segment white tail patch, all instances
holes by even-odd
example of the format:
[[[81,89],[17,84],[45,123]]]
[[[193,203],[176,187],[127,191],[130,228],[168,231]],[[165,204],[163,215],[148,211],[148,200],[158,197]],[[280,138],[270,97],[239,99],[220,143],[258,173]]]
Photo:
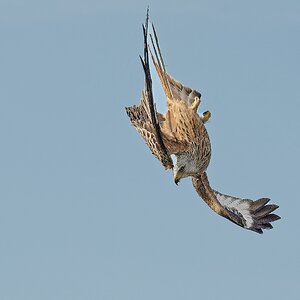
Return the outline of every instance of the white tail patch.
[[[243,219],[245,223],[244,226],[247,228],[251,228],[254,222],[253,221],[250,210],[250,204],[253,200],[244,199],[230,196],[222,194],[216,191],[214,191],[214,193],[217,199],[221,205],[227,209],[235,214],[238,214]]]

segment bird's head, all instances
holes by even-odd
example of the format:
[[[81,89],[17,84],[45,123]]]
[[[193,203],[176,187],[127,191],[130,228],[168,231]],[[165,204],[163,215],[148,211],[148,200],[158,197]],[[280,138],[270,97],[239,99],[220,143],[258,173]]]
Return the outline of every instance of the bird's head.
[[[191,159],[188,155],[182,154],[184,155],[179,155],[178,154],[176,163],[173,169],[173,173],[174,179],[175,184],[178,185],[178,183],[181,179],[189,176],[193,176],[197,174],[197,168],[195,164],[195,161]]]

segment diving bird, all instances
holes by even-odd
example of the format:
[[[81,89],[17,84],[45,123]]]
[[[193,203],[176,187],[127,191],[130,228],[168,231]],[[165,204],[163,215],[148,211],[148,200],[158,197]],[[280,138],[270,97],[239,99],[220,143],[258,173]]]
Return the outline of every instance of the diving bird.
[[[211,143],[205,125],[212,114],[208,111],[199,116],[197,111],[201,101],[201,93],[186,86],[175,79],[167,72],[161,52],[155,27],[151,25],[153,34],[149,34],[151,43],[148,43],[148,32],[149,14],[147,10],[146,22],[143,26],[144,44],[144,55],[140,59],[143,67],[145,78],[145,84],[139,104],[125,108],[132,124],[143,138],[154,156],[159,159],[165,168],[173,170],[174,181],[177,185],[182,178],[191,177],[193,186],[199,195],[208,205],[214,211],[221,216],[244,228],[262,234],[263,230],[273,228],[271,223],[281,218],[272,212],[277,209],[278,205],[268,203],[270,199],[262,198],[255,201],[223,194],[211,188],[206,172],[211,158]],[[167,110],[165,114],[161,114],[156,110],[152,90],[152,82],[149,63],[149,55],[154,65],[166,96]],[[171,155],[176,155],[176,162],[174,165]]]

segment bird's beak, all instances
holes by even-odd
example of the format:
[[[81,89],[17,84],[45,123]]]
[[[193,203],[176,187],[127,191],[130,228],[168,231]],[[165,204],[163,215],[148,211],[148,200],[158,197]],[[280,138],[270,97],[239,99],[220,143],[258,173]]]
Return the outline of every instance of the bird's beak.
[[[177,186],[178,184],[178,183],[180,180],[181,179],[175,178],[174,181]]]

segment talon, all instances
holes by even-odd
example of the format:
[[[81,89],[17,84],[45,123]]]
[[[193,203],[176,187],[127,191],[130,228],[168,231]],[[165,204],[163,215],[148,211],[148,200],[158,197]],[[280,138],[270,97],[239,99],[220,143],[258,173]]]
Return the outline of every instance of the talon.
[[[210,119],[211,115],[210,111],[205,111],[203,114],[202,119],[205,124],[209,119]]]
[[[197,95],[194,99],[194,101],[192,105],[191,106],[192,109],[196,111],[197,111],[198,107],[199,107],[200,103],[201,102],[199,97]]]

